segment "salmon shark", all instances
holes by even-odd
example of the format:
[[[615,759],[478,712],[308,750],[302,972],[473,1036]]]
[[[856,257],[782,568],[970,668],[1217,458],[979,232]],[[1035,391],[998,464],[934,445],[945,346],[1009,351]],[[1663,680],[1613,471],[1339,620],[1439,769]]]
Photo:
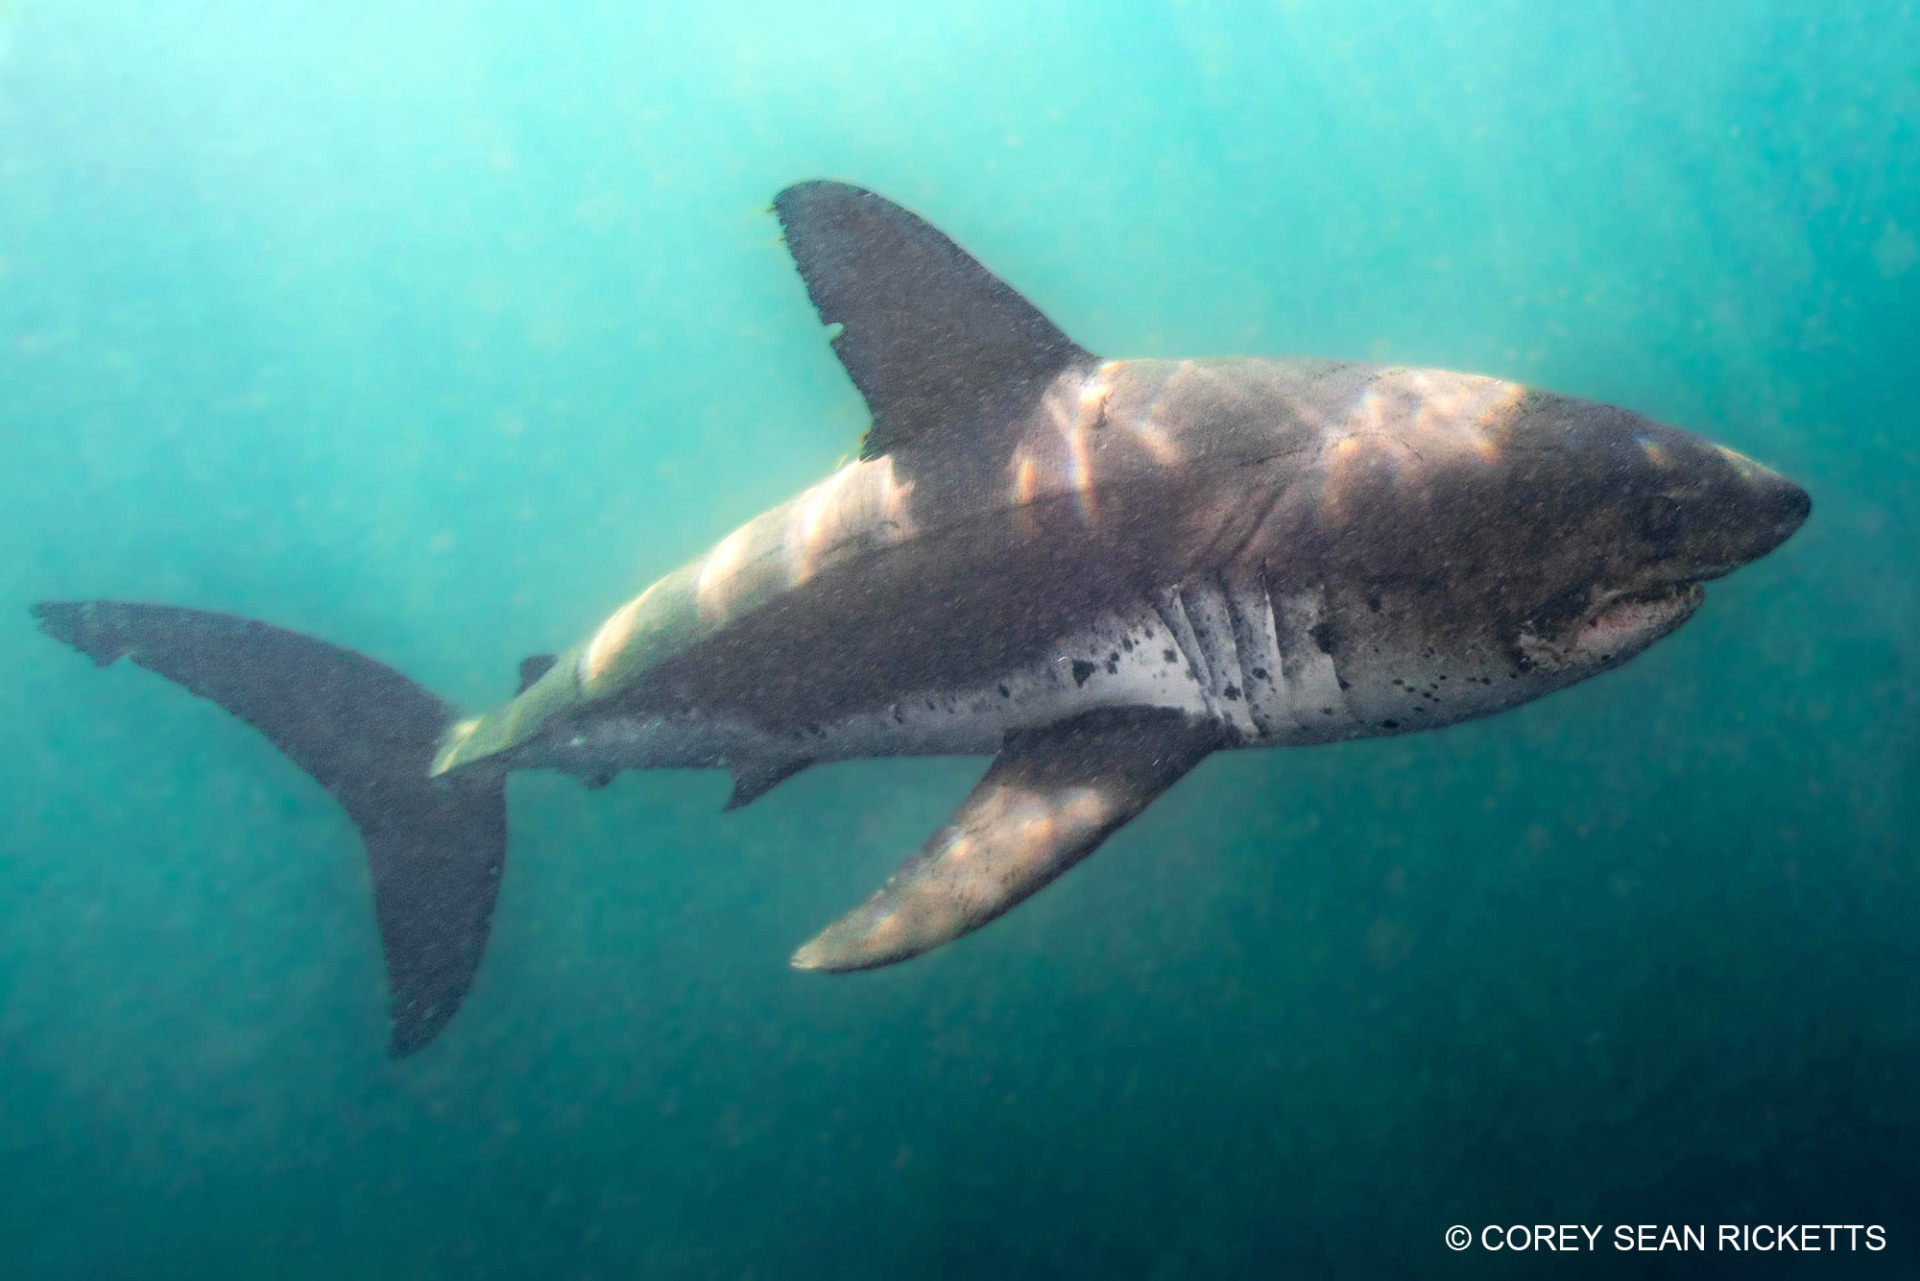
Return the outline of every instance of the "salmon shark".
[[[642,590],[566,654],[527,659],[517,697],[470,718],[369,657],[256,621],[160,605],[107,601],[38,603],[39,627],[105,666],[124,656],[230,711],[265,735],[339,800],[364,840],[389,981],[395,1057],[424,1047],[454,1014],[477,970],[505,861],[505,778],[516,769],[558,770],[599,786],[624,769],[711,768],[731,771],[737,808],[812,764],[857,758],[960,754],[994,758],[959,810],[878,892],[797,950],[794,967],[835,972],[888,965],[941,945],[992,920],[1076,864],[1212,753],[1411,733],[1496,714],[1617,667],[1679,627],[1703,603],[1703,584],[1769,553],[1802,525],[1812,506],[1804,489],[1738,453],[1628,411],[1473,374],[1315,359],[1101,359],[928,223],[871,192],[823,180],[787,188],[773,205],[806,288],[872,418],[859,458]]]

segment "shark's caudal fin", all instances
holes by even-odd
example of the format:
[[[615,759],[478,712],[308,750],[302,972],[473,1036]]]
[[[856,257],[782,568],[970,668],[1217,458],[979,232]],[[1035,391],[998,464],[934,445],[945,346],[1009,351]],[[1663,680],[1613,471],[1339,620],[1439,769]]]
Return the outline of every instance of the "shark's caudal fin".
[[[1168,709],[1114,708],[1012,737],[954,817],[869,900],[840,919],[794,953],[791,964],[798,969],[844,971],[885,966],[937,947],[996,918],[1074,866],[1223,743],[1219,727]]]
[[[154,605],[102,601],[79,603],[43,602],[32,608],[42,630],[105,665],[124,657],[217,704],[256,728],[333,795],[359,829],[370,863],[377,921],[384,949],[394,1019],[389,1053],[400,1058],[427,1045],[452,1016],[472,981],[484,948],[505,857],[504,775],[484,770],[431,781],[427,776],[437,742],[451,717],[450,707],[401,675],[362,655],[265,624],[221,614]]]
[[[1013,421],[1065,367],[1094,360],[1030,303],[928,222],[870,191],[839,182],[810,181],[785,188],[773,203],[793,258],[823,323],[843,326],[832,345],[871,410],[873,422],[863,444],[862,458],[875,458],[903,444],[967,434],[982,423]]]

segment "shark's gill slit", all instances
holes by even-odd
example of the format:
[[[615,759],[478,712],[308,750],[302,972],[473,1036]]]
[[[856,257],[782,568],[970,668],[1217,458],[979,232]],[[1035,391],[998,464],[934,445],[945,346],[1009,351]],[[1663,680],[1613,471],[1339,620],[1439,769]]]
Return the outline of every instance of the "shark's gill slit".
[[[1209,715],[1218,716],[1217,701],[1214,693],[1215,679],[1206,654],[1196,636],[1181,590],[1174,588],[1160,592],[1156,598],[1156,611],[1172,638],[1186,672],[1202,691]]]

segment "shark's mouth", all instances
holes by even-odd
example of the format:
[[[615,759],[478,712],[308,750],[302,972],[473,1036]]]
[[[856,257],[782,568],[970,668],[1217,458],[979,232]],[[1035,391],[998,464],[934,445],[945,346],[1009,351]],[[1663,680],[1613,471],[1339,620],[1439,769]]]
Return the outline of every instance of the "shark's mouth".
[[[1582,655],[1605,658],[1625,652],[1630,654],[1673,631],[1695,612],[1704,600],[1704,587],[1697,581],[1666,584],[1647,590],[1615,594],[1603,600],[1580,625],[1574,638],[1574,649]]]
[[[1517,638],[1517,656],[1524,669],[1540,672],[1590,672],[1597,665],[1613,665],[1626,660],[1678,628],[1704,601],[1704,588],[1695,580],[1644,588],[1606,592],[1568,627],[1548,634],[1525,627]]]

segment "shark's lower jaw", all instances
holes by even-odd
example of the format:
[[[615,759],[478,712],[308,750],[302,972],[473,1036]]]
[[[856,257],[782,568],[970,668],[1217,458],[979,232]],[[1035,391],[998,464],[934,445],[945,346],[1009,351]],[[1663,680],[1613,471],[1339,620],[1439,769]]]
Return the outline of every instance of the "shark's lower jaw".
[[[1662,585],[1651,589],[1614,595],[1592,611],[1578,627],[1571,647],[1576,655],[1589,660],[1607,661],[1635,653],[1680,627],[1703,603],[1706,589],[1698,582],[1682,582]]]

